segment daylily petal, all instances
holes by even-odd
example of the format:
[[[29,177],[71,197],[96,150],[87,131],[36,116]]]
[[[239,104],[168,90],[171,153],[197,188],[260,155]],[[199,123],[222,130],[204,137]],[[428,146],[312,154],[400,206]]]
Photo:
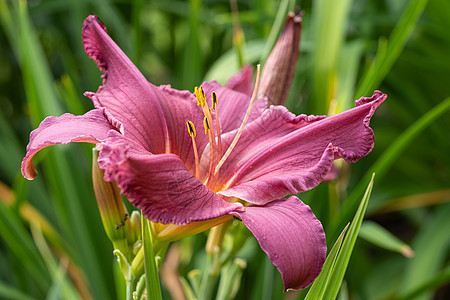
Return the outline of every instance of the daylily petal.
[[[348,162],[354,162],[368,154],[372,150],[374,142],[373,132],[369,125],[370,119],[377,107],[386,99],[386,96],[377,90],[371,98],[362,98],[356,102],[357,107],[339,114],[330,117],[318,116],[319,117],[301,115],[297,117],[289,112],[283,106],[273,106],[263,113],[261,117],[248,125],[232,153],[220,170],[220,180],[218,185],[224,189],[219,194],[230,197],[237,197],[255,204],[263,204],[278,198],[308,190],[318,185],[330,169],[333,159],[343,158]],[[226,148],[235,133],[231,133],[223,137],[222,141]]]
[[[167,86],[157,87],[148,82],[145,78],[129,59],[108,35],[104,26],[96,16],[90,16],[84,21],[83,34],[83,41],[86,53],[97,62],[99,68],[104,71],[103,84],[96,93],[89,92],[84,94],[91,98],[96,108],[106,108],[105,113],[109,120],[126,136],[136,141],[147,150],[153,153],[172,153],[182,156],[190,142],[190,137],[186,128],[186,121],[189,120],[201,127],[203,117],[201,110],[193,109],[196,102],[195,97],[189,91],[177,91]],[[207,144],[199,141],[199,147]],[[205,139],[200,135],[198,139]]]
[[[243,66],[240,72],[230,78],[226,85],[226,88],[234,90],[242,93],[247,95],[247,96],[251,97],[253,88],[252,89],[253,83],[253,69],[250,65],[247,65]]]
[[[205,82],[201,85],[204,89],[209,104],[211,107],[211,92],[216,91],[218,98],[218,111],[221,129],[221,133],[223,134],[238,128],[241,124],[247,111],[251,98],[249,95],[221,86],[215,80],[210,82]],[[249,122],[258,118],[267,106],[267,98],[259,98],[256,99],[249,118]]]
[[[30,179],[34,179],[37,174],[32,159],[37,152],[46,147],[57,144],[66,144],[72,142],[81,142],[96,143],[107,138],[108,131],[113,128],[100,110],[92,110],[83,115],[77,116],[67,113],[59,117],[48,117],[43,120],[37,129],[31,132],[30,137],[30,141],[27,147],[27,153],[22,162],[22,173],[25,178]]]
[[[255,236],[264,252],[266,252],[272,262],[278,269],[282,276],[285,290],[290,289],[301,289],[310,285],[319,274],[322,268],[326,255],[326,244],[325,235],[321,223],[314,215],[309,206],[306,205],[293,195],[291,198],[277,200],[263,206],[254,206],[246,207],[244,212],[231,213],[240,217],[246,226]]]
[[[115,132],[111,132],[106,142],[97,145],[97,149],[100,151],[98,160],[100,168],[105,170],[105,181],[116,181],[122,192],[134,206],[142,210],[144,217],[156,223],[184,225],[193,221],[199,221],[218,217],[243,207],[238,203],[228,203],[204,185],[189,172],[180,158],[173,154],[162,154],[154,155],[148,152],[141,146]]]

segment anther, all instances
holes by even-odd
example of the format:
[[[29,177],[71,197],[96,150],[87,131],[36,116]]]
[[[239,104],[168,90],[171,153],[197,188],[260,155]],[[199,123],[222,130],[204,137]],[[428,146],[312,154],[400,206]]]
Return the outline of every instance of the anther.
[[[194,154],[195,162],[195,177],[198,178],[199,178],[199,159],[196,144],[195,140],[196,134],[195,126],[194,126],[193,122],[189,121],[186,122],[189,135],[191,136]]]
[[[196,97],[197,101],[197,105],[200,106],[204,107],[206,104],[206,100],[203,88],[201,86],[200,88],[196,87],[194,89],[194,93]]]
[[[217,108],[217,94],[214,90],[211,95],[212,97],[212,109],[216,110]]]
[[[206,98],[203,87],[200,87],[200,90],[202,98],[203,99],[205,100],[205,104],[206,102]]]
[[[187,121],[187,124],[188,132],[190,136],[195,138],[196,136],[196,131],[194,125],[191,121]]]
[[[205,134],[206,136],[209,132],[210,130],[210,125],[208,119],[208,118],[209,117],[205,116],[203,121],[204,123]]]

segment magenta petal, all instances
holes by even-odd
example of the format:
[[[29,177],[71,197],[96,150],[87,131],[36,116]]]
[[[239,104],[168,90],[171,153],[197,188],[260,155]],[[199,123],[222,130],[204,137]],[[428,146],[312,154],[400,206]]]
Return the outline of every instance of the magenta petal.
[[[202,85],[209,104],[211,107],[211,94],[214,90],[218,96],[218,110],[221,129],[221,133],[223,134],[238,128],[241,124],[247,111],[251,98],[249,95],[221,86],[215,80],[210,82],[204,82]],[[265,109],[267,105],[267,98],[259,98],[261,99],[256,99],[249,118],[249,122],[258,118]]]
[[[234,90],[242,93],[250,97],[251,97],[253,88],[252,89],[253,83],[253,70],[251,66],[249,65],[245,65],[238,74],[234,75],[226,84],[226,88]]]
[[[196,106],[196,100],[192,93],[185,91],[178,91],[166,86],[157,87],[148,82],[136,67],[108,35],[104,26],[96,16],[90,16],[84,21],[83,34],[83,41],[86,53],[97,62],[99,68],[105,72],[103,76],[103,84],[96,93],[89,92],[84,95],[91,98],[96,108],[105,108],[105,113],[109,120],[127,137],[135,141],[152,153],[173,153],[181,156],[187,153],[185,150],[190,147],[191,140],[186,128],[186,121],[190,120],[201,129],[204,114]],[[204,147],[207,143],[197,140],[198,147]],[[199,135],[198,139],[208,140]]]
[[[221,169],[219,178],[218,186],[225,188],[220,194],[229,197],[237,197],[252,203],[261,205],[289,194],[296,194],[310,189],[318,185],[329,171],[334,159],[343,158],[349,162],[354,162],[368,154],[372,150],[374,143],[373,131],[369,126],[370,119],[378,106],[386,99],[386,95],[376,91],[371,98],[363,98],[356,102],[357,107],[339,114],[330,117],[301,115],[296,117],[281,106],[273,106],[263,113],[261,117],[247,126],[235,148]],[[234,131],[221,139],[225,149],[234,136]]]
[[[254,206],[246,207],[244,212],[231,213],[240,217],[246,226],[255,236],[264,252],[266,252],[272,262],[278,269],[282,276],[285,290],[290,289],[300,289],[305,288],[310,285],[319,274],[321,270],[326,257],[326,241],[324,232],[320,222],[314,215],[309,206],[305,205],[298,197],[293,196],[287,199],[281,199],[262,206]]]
[[[80,142],[97,143],[102,140],[106,139],[108,132],[112,127],[100,110],[92,110],[81,116],[75,116],[71,114],[67,113],[59,117],[48,117],[43,120],[37,129],[31,132],[30,137],[30,141],[27,147],[27,152],[25,157],[22,162],[22,173],[25,178],[30,179],[35,178],[37,174],[32,159],[37,152],[46,147],[57,144],[66,144],[72,142]]]
[[[162,154],[152,155],[139,145],[115,132],[111,132],[106,142],[97,145],[97,149],[100,151],[98,160],[100,168],[105,170],[105,181],[116,181],[122,192],[134,206],[142,210],[144,217],[156,223],[184,225],[193,221],[197,221],[219,217],[242,207],[240,203],[229,203],[225,201],[205,186],[188,171],[179,157],[173,154]]]

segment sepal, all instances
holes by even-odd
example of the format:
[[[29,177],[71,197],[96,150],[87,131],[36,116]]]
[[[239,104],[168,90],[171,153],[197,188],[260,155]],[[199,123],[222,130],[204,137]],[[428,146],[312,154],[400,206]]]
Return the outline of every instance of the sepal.
[[[126,281],[129,282],[132,280],[131,266],[128,261],[124,255],[120,250],[117,249],[113,251],[113,253],[117,258],[118,263],[121,271]]]

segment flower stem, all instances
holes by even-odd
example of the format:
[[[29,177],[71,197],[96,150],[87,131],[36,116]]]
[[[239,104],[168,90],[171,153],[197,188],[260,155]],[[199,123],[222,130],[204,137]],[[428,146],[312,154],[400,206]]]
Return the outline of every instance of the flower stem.
[[[157,266],[155,260],[155,253],[153,245],[152,235],[149,226],[149,221],[147,220],[141,215],[142,229],[144,262],[146,278],[147,299],[162,300],[161,288],[160,284],[158,271]]]
[[[126,300],[133,300],[133,294],[136,288],[136,284],[138,280],[136,277],[132,276],[132,278],[131,280],[126,282]]]
[[[219,257],[220,252],[219,248],[215,248],[214,254],[208,254],[202,280],[200,287],[199,300],[207,300],[211,299],[217,283],[220,272],[221,267]]]
[[[207,300],[211,299],[217,283],[219,277],[222,264],[220,260],[220,254],[222,247],[222,242],[226,231],[230,223],[231,222],[226,222],[215,227],[211,228],[208,238],[206,247],[207,259],[200,288],[200,300]]]

